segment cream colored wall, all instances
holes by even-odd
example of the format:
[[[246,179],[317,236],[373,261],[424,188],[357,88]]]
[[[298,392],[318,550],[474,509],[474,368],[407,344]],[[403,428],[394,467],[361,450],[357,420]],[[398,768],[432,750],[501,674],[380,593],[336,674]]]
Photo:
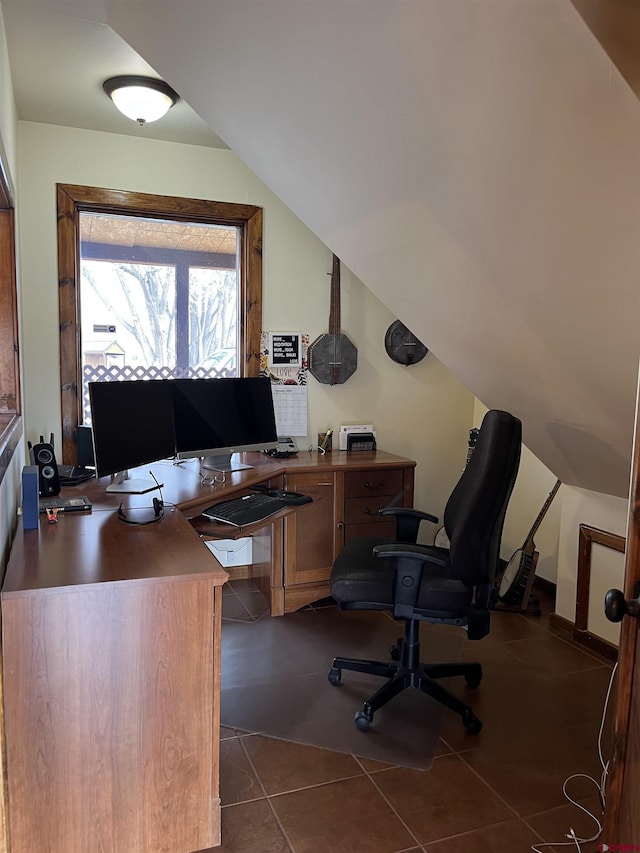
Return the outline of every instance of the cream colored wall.
[[[306,331],[312,340],[328,328],[331,252],[230,151],[175,144],[48,125],[20,122],[19,129],[20,214],[19,221],[21,248],[19,260],[23,284],[25,439],[54,432],[60,444],[60,420],[55,183],[61,182],[260,205],[264,207],[264,238],[263,327],[269,331]],[[395,318],[348,269],[342,268],[342,327],[358,348],[358,370],[344,385],[329,387],[309,379],[309,436],[331,425],[335,430],[343,423],[374,422],[379,448],[417,459],[415,504],[439,514],[464,462],[474,403],[473,395],[430,353],[420,364],[407,368],[390,361],[384,350],[384,332]],[[300,438],[299,445],[307,448],[310,439]],[[424,531],[427,542],[433,530]]]
[[[0,8],[0,141],[6,160],[5,164],[14,187],[17,187],[16,172],[17,124],[15,104],[13,94],[2,11]],[[24,450],[21,444],[16,450],[0,486],[0,573],[4,568],[10,543],[16,524],[16,515],[20,493],[20,475],[24,461]]]
[[[626,532],[628,509],[628,501],[621,498],[594,493],[572,487],[563,487],[559,536],[556,613],[574,623],[575,614],[579,525],[584,524],[624,537]],[[617,644],[618,630],[607,621],[603,614],[603,596],[607,589],[614,587],[621,588],[623,581],[623,561],[619,556],[611,554],[608,549],[594,547],[592,553],[591,576],[591,599],[589,609],[588,629],[596,635]]]
[[[7,165],[15,185],[16,177],[17,120],[15,101],[13,95],[12,80],[2,10],[0,6],[0,134],[4,151],[7,158]]]

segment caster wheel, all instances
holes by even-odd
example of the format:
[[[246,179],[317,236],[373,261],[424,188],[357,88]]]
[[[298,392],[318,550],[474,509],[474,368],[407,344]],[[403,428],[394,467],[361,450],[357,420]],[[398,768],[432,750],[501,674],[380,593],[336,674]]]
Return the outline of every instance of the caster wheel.
[[[337,668],[331,668],[328,673],[328,679],[331,684],[335,685],[339,685],[341,682],[341,670]]]
[[[471,712],[463,716],[463,724],[465,729],[468,734],[475,735],[481,731],[482,727],[482,722]]]
[[[372,714],[367,714],[363,711],[357,711],[354,717],[354,721],[357,728],[361,731],[366,731],[369,729],[373,716]]]
[[[471,673],[465,674],[465,680],[468,687],[473,689],[477,688],[480,684],[482,679],[482,670],[479,666],[478,669]]]

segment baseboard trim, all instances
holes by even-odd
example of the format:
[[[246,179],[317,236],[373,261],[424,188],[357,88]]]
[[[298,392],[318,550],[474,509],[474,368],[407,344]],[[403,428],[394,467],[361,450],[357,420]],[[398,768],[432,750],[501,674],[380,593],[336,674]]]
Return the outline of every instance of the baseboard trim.
[[[551,597],[555,600],[556,592],[556,583],[541,577],[536,576],[533,583],[533,588],[545,593]]]
[[[584,647],[604,658],[609,661],[616,662],[618,655],[618,647],[606,640],[595,635],[588,631],[578,629],[572,621],[555,613],[549,615],[549,622],[550,626],[556,629],[562,634],[569,636],[575,643]]]
[[[564,617],[561,616],[554,612],[549,615],[549,623],[551,627],[556,629],[562,633],[573,634],[574,627],[574,623]]]

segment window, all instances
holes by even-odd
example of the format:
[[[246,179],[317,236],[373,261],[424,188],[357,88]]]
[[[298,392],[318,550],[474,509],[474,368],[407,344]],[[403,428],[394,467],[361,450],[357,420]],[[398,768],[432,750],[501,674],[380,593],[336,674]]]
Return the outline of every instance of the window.
[[[261,325],[261,281],[262,209],[257,207],[58,184],[58,247],[59,251],[63,460],[71,463],[76,460],[76,427],[90,420],[87,389],[88,381],[205,376],[258,375]]]
[[[238,227],[164,220],[81,211],[79,215],[80,241],[80,351],[82,366],[82,423],[90,423],[88,382],[125,379],[219,377],[237,375],[238,334],[239,282],[238,248],[241,234]]]

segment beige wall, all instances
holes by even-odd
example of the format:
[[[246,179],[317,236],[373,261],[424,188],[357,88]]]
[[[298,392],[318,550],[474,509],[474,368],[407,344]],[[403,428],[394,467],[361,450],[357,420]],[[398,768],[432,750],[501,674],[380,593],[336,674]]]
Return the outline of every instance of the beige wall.
[[[55,184],[62,182],[260,205],[264,207],[264,326],[267,331],[306,331],[312,339],[328,329],[331,253],[230,151],[175,144],[41,124],[19,123],[19,163],[21,198],[19,224],[21,247],[19,262],[23,284],[23,307],[26,440],[53,431],[60,443],[60,423]],[[416,504],[439,514],[466,458],[467,437],[473,414],[474,396],[430,353],[422,362],[407,369],[389,360],[384,350],[384,333],[395,317],[344,267],[342,271],[342,328],[358,347],[358,370],[344,385],[329,387],[309,378],[309,436],[327,427],[338,428],[343,423],[374,422],[379,448],[414,458],[418,461]],[[298,445],[307,448],[310,439],[301,438]]]
[[[558,571],[556,613],[571,621],[575,622],[575,614],[579,525],[584,524],[624,537],[626,533],[628,501],[620,498],[598,494],[573,487],[562,487],[563,494],[558,551]],[[596,635],[614,643],[618,641],[619,630],[605,619],[603,611],[603,598],[606,591],[613,587],[622,588],[624,573],[622,557],[600,546],[592,549],[589,617],[588,629]]]

